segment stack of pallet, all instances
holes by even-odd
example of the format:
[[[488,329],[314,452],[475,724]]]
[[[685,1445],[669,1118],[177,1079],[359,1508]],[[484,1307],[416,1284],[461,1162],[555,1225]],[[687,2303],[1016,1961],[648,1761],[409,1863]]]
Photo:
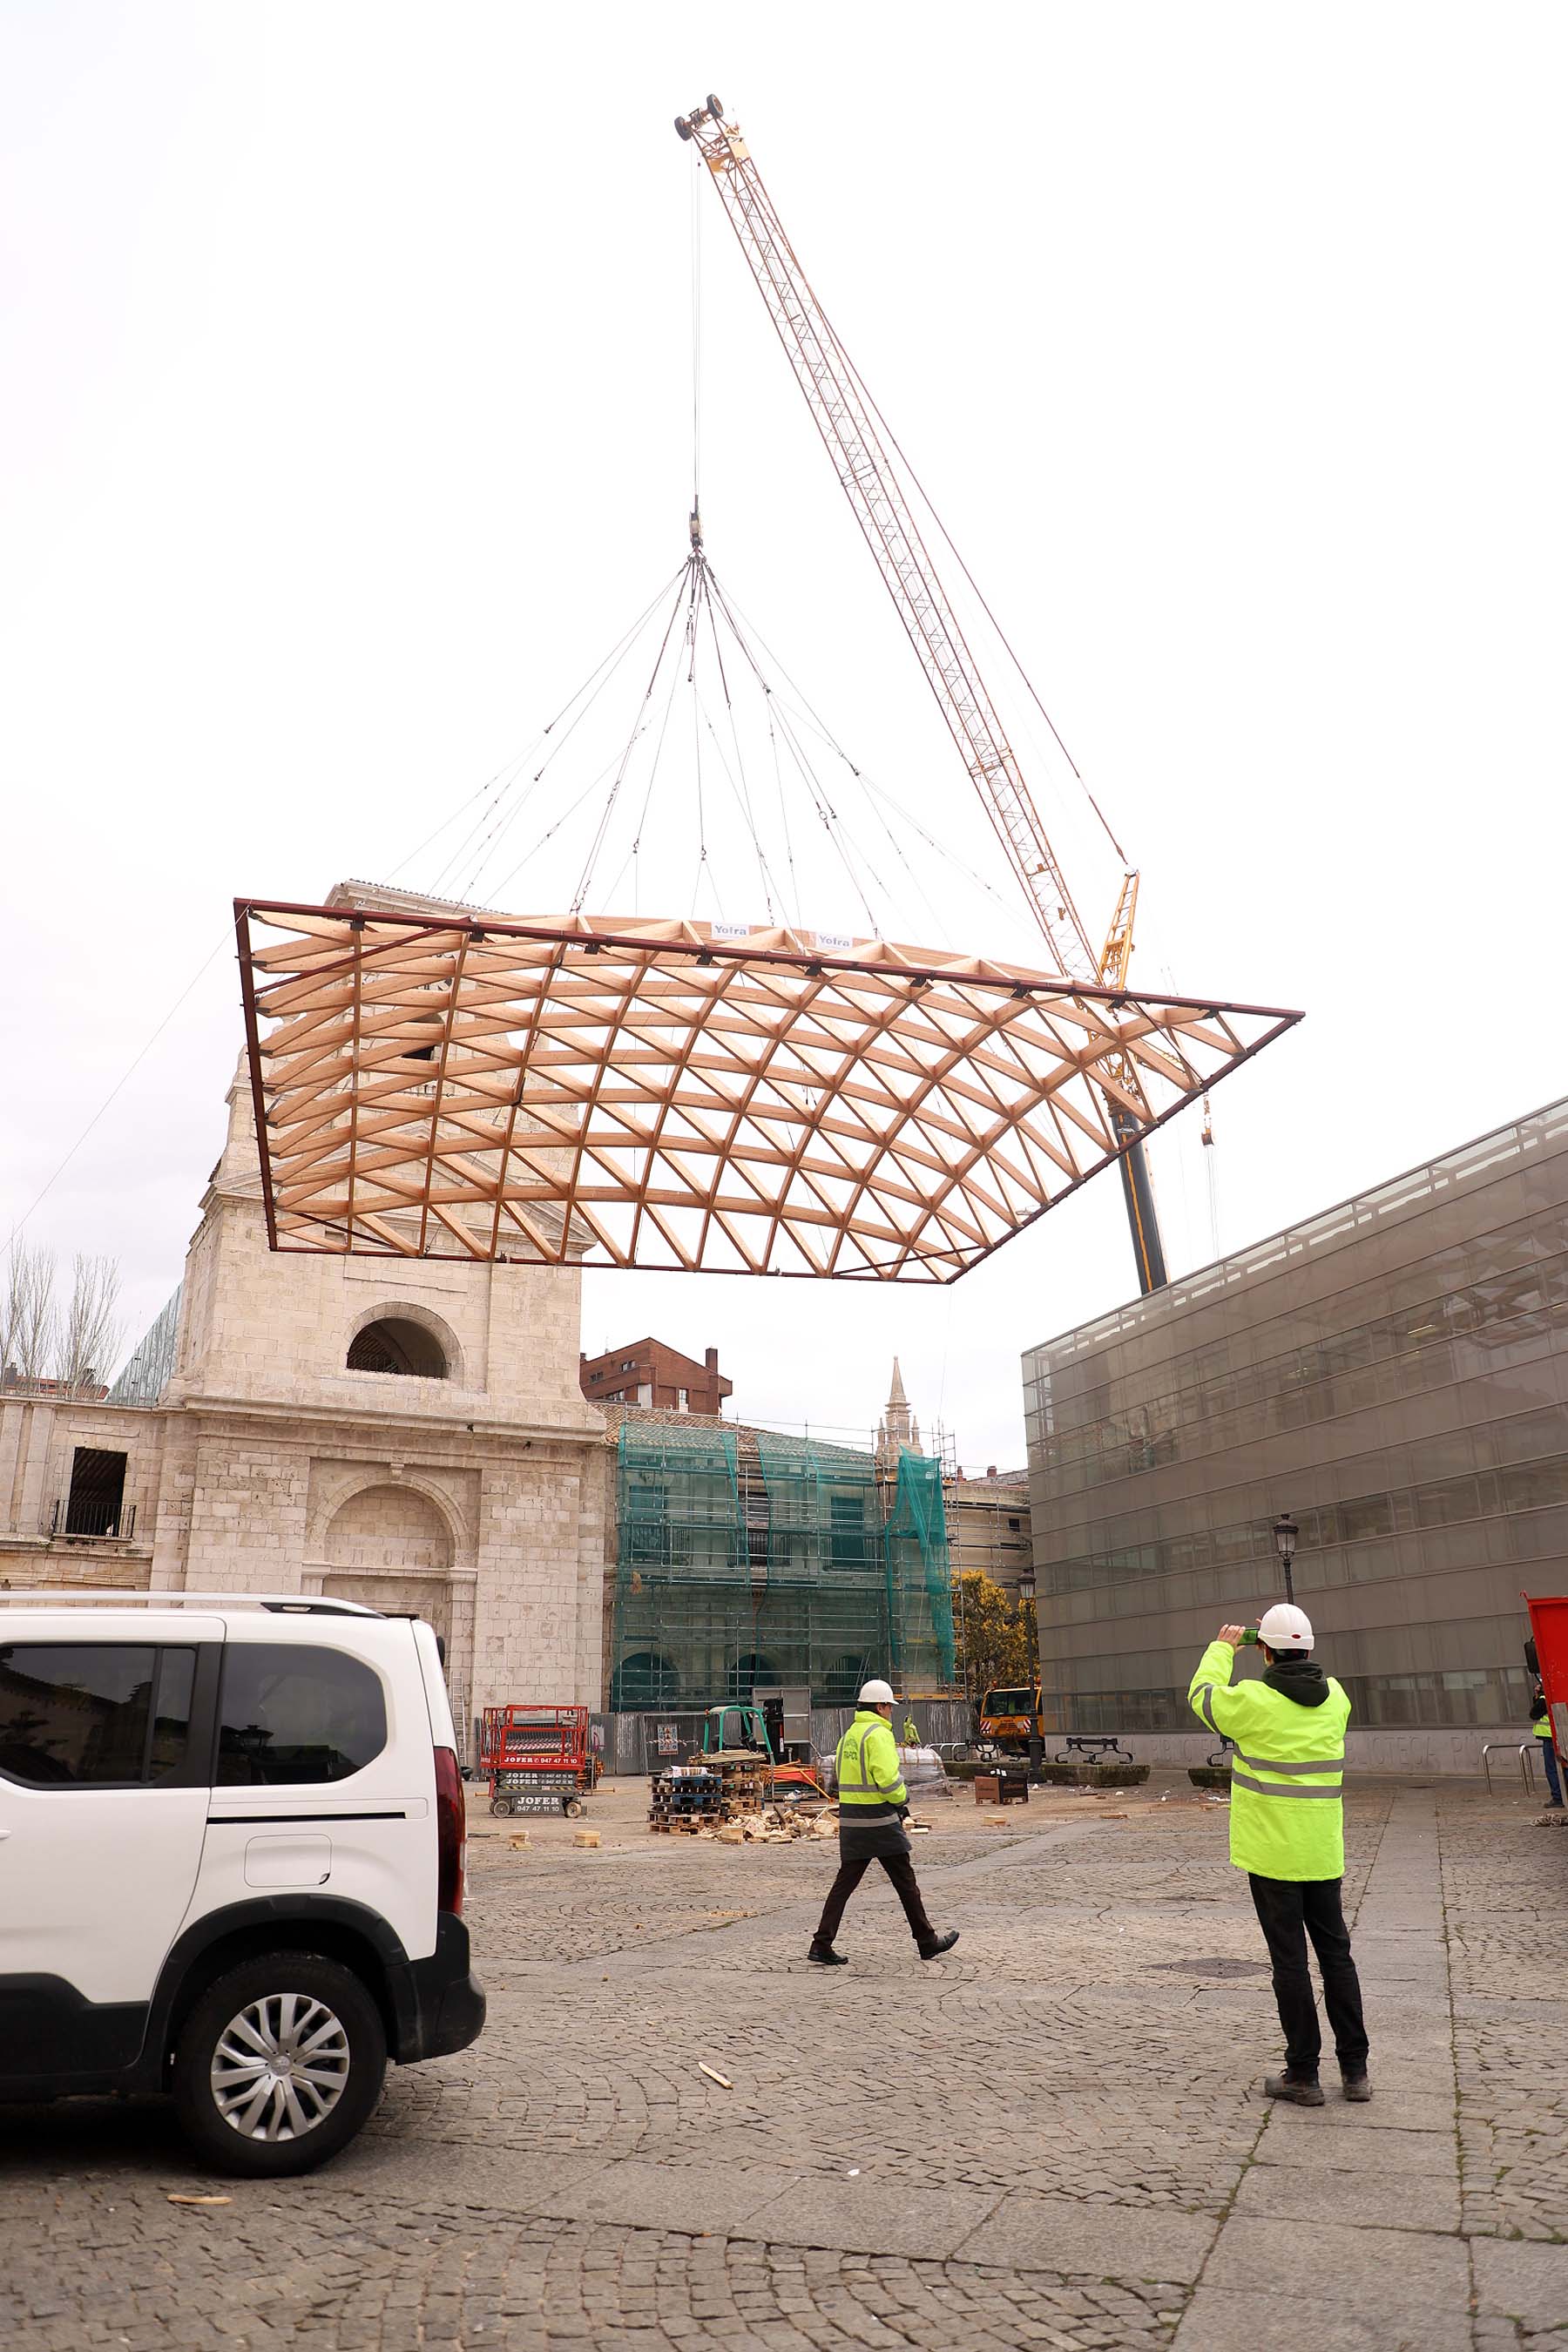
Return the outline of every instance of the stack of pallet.
[[[704,1764],[718,1772],[722,1785],[721,1811],[725,1821],[758,1814],[769,1801],[771,1771],[767,1759],[752,1749],[724,1749],[704,1758]]]
[[[696,1833],[704,1829],[715,1829],[723,1816],[724,1788],[721,1774],[701,1766],[674,1766],[652,1773],[649,1828],[655,1832]]]

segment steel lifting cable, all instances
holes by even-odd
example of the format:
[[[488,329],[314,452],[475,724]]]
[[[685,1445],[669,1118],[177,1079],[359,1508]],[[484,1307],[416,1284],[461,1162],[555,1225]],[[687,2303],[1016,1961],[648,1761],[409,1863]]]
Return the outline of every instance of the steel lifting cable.
[[[795,764],[812,798],[818,817],[863,908],[873,934],[880,936],[887,926],[871,906],[866,879],[857,871],[850,856],[865,859],[859,845],[826,794],[812,766],[795,735],[788,713],[782,704],[769,704]]]
[[[568,713],[574,713],[503,819],[499,805],[481,841],[465,888],[468,894],[475,889],[487,862],[497,851],[543,777],[631,654],[652,615],[682,575],[685,566],[662,583],[654,597],[533,741],[531,751],[552,736]],[[468,850],[485,820],[483,814],[438,877],[437,884]],[[513,780],[523,761],[511,762]]]
[[[738,786],[731,777],[757,860],[768,922],[772,924],[773,917],[773,896],[764,849],[754,815],[729,679],[715,617],[710,581],[705,565],[703,585],[709,627],[733,747]],[[718,737],[710,719],[709,725],[718,751]]]
[[[688,683],[691,689],[694,772],[698,835],[698,855],[692,889],[690,913],[694,918],[704,872],[708,865],[702,768],[700,722],[695,676],[698,635],[698,602],[701,571],[694,560],[694,581],[687,627]]]
[[[694,517],[700,510],[701,341],[701,207],[699,200],[701,163],[694,153],[691,181],[690,238],[691,297],[692,452],[692,510]]]
[[[770,698],[770,720],[773,706],[810,730],[841,761],[868,798],[880,801],[935,854],[1010,914],[1017,911],[1012,896],[1002,892],[921,825],[907,808],[855,761],[795,679],[772,650],[754,624],[742,613],[731,595],[725,602],[726,619],[745,651],[748,634],[796,697],[801,708],[793,712],[764,679],[763,690]],[[872,811],[888,833],[917,890],[929,908],[931,903],[879,812]],[[763,676],[753,657],[752,664],[760,681]]]
[[[693,688],[702,719],[712,742],[714,755],[728,782],[749,833],[758,865],[759,877],[768,923],[771,927],[775,919],[773,900],[775,894],[782,896],[773,879],[763,843],[752,819],[749,791],[745,786],[743,768],[738,775],[731,767],[712,718],[701,698],[700,690]]]
[[[494,797],[509,789],[529,760],[585,694],[590,698],[534,776],[521,801],[525,802],[542,773],[608,680],[657,606],[661,604],[673,582],[666,581],[628,629],[522,752],[508,762],[436,827],[424,842],[391,869],[393,877],[412,863],[477,801]],[[479,838],[492,810],[487,806],[448,857],[432,887],[437,888]],[[488,845],[500,841],[518,814],[520,802],[501,824],[493,823],[485,839]],[[468,887],[471,889],[483,865],[482,857]],[[499,822],[500,809],[496,804],[493,814]]]
[[[563,828],[576,813],[591,801],[614,773],[624,754],[618,752],[601,769],[574,801],[567,805],[495,887],[495,897],[499,897],[510,884]],[[633,741],[641,731],[640,726],[634,731]]]
[[[679,663],[671,665],[670,683],[659,731],[656,740],[642,805],[629,852],[634,879],[634,913],[640,912],[640,864],[641,844],[673,710],[679,676]]]
[[[636,722],[612,783],[572,904],[572,912],[580,912],[596,862],[604,844],[636,742],[645,730],[647,707],[653,695],[675,620],[689,590],[690,559],[681,568],[677,590]]]
[[[720,583],[712,581],[712,590],[738,646],[766,699],[777,772],[777,735],[781,733],[851,883],[860,899],[874,933],[880,935],[887,926],[872,908],[866,881],[856,870],[847,853],[850,849],[874,871],[856,838],[826,795],[816,773],[797,738],[789,709],[776,695],[737,619],[737,613]],[[853,775],[859,773],[836,743],[832,744]],[[789,857],[792,877],[795,872],[793,855]],[[781,776],[780,793],[782,808],[784,796]]]

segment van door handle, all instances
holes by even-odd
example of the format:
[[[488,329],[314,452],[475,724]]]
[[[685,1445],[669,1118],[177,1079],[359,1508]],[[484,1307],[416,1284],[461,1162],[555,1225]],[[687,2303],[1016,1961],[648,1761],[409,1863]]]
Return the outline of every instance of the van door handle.
[[[10,1837],[12,1833],[10,1830],[6,1828],[0,1827],[0,1842],[3,1842]]]

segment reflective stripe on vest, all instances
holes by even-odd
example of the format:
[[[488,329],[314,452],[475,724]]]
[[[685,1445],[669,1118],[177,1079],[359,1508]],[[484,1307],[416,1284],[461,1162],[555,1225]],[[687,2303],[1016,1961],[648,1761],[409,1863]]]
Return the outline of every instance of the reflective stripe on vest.
[[[1197,1703],[1205,1719],[1217,1737],[1224,1737],[1215,1718],[1212,1703],[1213,1684],[1206,1684],[1200,1686],[1195,1696]]]
[[[1266,1796],[1288,1800],[1326,1799],[1337,1801],[1342,1799],[1342,1790],[1338,1777],[1332,1786],[1312,1787],[1283,1786],[1259,1780],[1232,1767],[1232,1784]],[[1309,1769],[1326,1769],[1317,1766]]]
[[[1237,1750],[1238,1760],[1254,1769],[1292,1775],[1314,1774],[1341,1770],[1345,1761],[1343,1750],[1332,1757],[1321,1759],[1286,1760],[1244,1755]]]

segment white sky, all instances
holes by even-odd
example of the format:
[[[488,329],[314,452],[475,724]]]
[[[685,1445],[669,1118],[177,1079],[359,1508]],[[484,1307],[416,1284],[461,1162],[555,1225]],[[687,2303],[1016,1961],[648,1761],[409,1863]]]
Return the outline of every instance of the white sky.
[[[1556,902],[1563,845],[1565,16],[1553,6],[707,6],[93,5],[9,0],[0,19],[0,883],[5,1109],[0,1131],[0,1240],[210,954],[187,1000],[29,1222],[30,1237],[121,1256],[133,1339],[178,1280],[240,1035],[228,905],[236,892],[310,900],[345,874],[381,877],[528,741],[683,556],[689,480],[691,158],[670,121],[713,88],[740,120],[807,269],[1145,877],[1135,978],[1308,1010],[1306,1024],[1215,1094],[1222,1244],[1229,1248],[1568,1089]],[[704,513],[716,569],[853,754],[968,860],[984,861],[988,836],[710,191],[703,186]],[[948,1422],[966,1463],[1022,1458],[1018,1351],[1129,1295],[1132,1264],[1111,1174],[949,1292],[596,1274],[585,1285],[587,1349],[654,1331],[695,1353],[715,1342],[748,1415],[864,1429],[900,1352],[916,1412]],[[1152,1150],[1170,1257],[1179,1270],[1212,1255],[1205,1168],[1190,1113]],[[1047,774],[1040,783],[1094,930],[1115,887]],[[576,869],[552,849],[507,887],[514,911],[559,905]]]

